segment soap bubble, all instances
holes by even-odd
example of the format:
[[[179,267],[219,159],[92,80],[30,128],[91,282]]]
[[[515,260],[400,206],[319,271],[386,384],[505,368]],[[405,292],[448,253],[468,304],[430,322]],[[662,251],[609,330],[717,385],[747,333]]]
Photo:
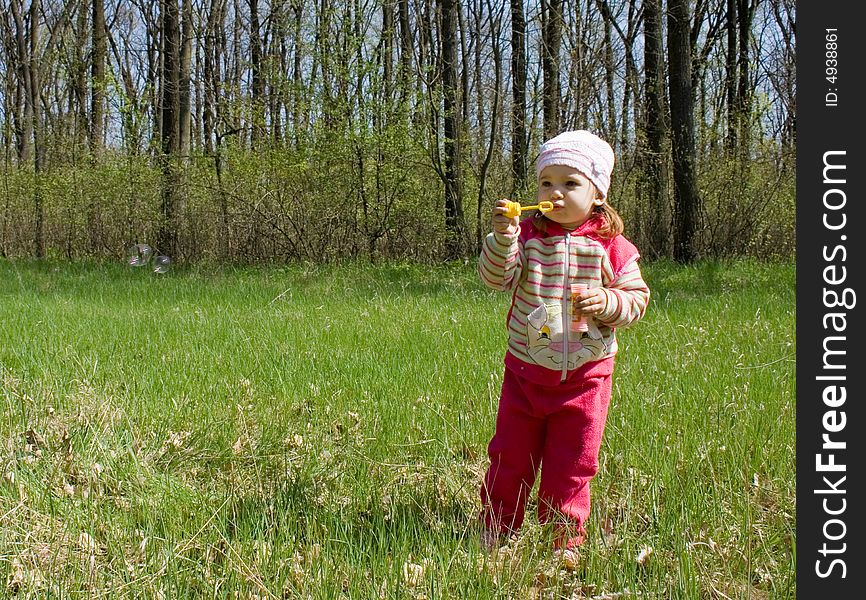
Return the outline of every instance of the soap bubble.
[[[152,254],[152,250],[147,244],[135,244],[127,249],[126,257],[128,265],[135,267],[143,266],[149,263]]]
[[[171,261],[169,257],[164,255],[161,255],[154,258],[153,265],[153,273],[167,273]]]

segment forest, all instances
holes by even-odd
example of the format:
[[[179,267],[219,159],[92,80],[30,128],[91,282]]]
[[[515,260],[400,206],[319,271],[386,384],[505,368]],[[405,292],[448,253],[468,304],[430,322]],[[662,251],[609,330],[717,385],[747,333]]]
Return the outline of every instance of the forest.
[[[795,2],[791,0],[513,0],[508,3],[491,0],[317,0],[2,0],[2,183],[0,187],[0,256],[115,259],[131,244],[146,243],[174,261],[244,263],[410,260],[422,263],[473,257],[489,227],[489,213],[496,198],[534,199],[534,161],[539,143],[565,129],[590,129],[609,141],[617,154],[610,199],[625,221],[627,234],[648,258],[671,258],[680,262],[735,256],[788,259],[794,256],[795,58]]]

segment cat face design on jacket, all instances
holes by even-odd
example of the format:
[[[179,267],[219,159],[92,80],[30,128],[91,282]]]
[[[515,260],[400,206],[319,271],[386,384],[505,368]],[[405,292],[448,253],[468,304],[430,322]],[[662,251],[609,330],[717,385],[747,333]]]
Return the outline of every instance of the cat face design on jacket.
[[[564,342],[563,338],[562,305],[558,303],[539,306],[528,315],[527,324],[528,354],[539,365],[556,370],[562,369]],[[588,319],[589,330],[585,332],[569,331],[568,352],[568,369],[573,369],[588,360],[601,357],[606,349],[602,336],[592,318]]]

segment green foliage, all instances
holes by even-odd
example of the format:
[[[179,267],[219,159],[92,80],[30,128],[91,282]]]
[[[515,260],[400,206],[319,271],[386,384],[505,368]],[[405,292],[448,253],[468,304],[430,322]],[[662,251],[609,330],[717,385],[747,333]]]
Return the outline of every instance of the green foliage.
[[[796,247],[796,183],[792,157],[781,152],[775,144],[754,142],[756,146],[748,161],[732,156],[715,146],[701,157],[698,172],[698,191],[701,203],[700,218],[696,233],[696,247],[698,255],[705,258],[753,257],[773,260],[793,258]],[[652,236],[644,224],[649,220],[648,207],[640,204],[639,193],[641,169],[627,157],[618,161],[611,189],[611,203],[620,212],[625,224],[625,234],[640,248],[649,248]],[[667,184],[666,217],[672,220],[674,185],[669,178]],[[665,167],[668,179],[672,168],[669,161]],[[674,226],[669,222],[668,231]]]
[[[794,171],[786,168],[776,148],[765,145],[760,148],[748,162],[722,156],[710,156],[703,164],[699,177],[699,189],[703,205],[702,223],[699,233],[699,246],[704,256],[725,257],[744,255],[777,258],[793,257],[795,250],[796,189]]]
[[[152,242],[159,220],[159,172],[142,158],[109,156],[95,165],[59,167],[40,174],[45,215],[47,244],[50,256],[60,256],[68,258],[97,257],[120,258],[127,244],[139,242]],[[34,171],[11,170],[4,173],[3,197],[0,213],[1,227],[0,249],[7,258],[29,256],[33,246],[34,219],[33,204]]]
[[[794,265],[749,261],[700,263],[686,268],[664,261],[643,266],[653,294],[645,320],[619,334],[621,347],[587,540],[576,572],[561,572],[550,551],[549,539],[531,511],[522,535],[491,557],[477,543],[478,495],[502,377],[508,295],[489,292],[479,283],[473,263],[430,266],[391,262],[375,268],[358,263],[261,268],[179,268],[162,277],[115,262],[0,261],[0,442],[4,448],[0,476],[0,593],[21,598],[63,597],[506,598],[587,597],[626,592],[642,598],[792,598],[794,591],[794,365],[795,343]]]
[[[348,259],[438,261],[445,248],[443,185],[425,142],[414,137],[398,108],[393,109],[389,125],[363,130],[337,129],[320,122],[304,140],[283,146],[267,145],[253,154],[234,136],[226,137],[217,156],[195,155],[183,164],[178,219],[183,261],[227,261],[235,263],[344,260]],[[96,163],[56,167],[41,175],[46,215],[46,237],[50,254],[71,257],[93,256],[116,257],[133,241],[153,244],[160,222],[160,172],[146,156],[124,157],[108,152]],[[783,165],[774,146],[760,147],[746,165],[719,152],[705,157],[698,175],[703,208],[698,239],[699,255],[707,257],[749,256],[784,258],[794,256],[794,174]],[[7,257],[28,256],[33,248],[33,172],[8,170],[0,197],[0,246]],[[463,209],[466,219],[468,248],[474,249],[478,230],[483,237],[490,230],[489,214],[495,199],[511,194],[510,157],[497,150],[487,174],[479,228],[477,221],[482,155],[469,153],[465,156]],[[650,237],[643,223],[648,217],[637,198],[640,173],[629,154],[618,159],[610,200],[624,218],[627,235],[641,248]],[[534,188],[520,201],[531,202]]]

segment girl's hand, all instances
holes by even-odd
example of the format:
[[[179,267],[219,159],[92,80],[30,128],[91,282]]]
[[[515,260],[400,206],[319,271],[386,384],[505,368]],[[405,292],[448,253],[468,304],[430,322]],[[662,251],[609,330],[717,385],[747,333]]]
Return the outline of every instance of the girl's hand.
[[[582,292],[575,294],[573,302],[574,311],[576,315],[585,316],[591,316],[603,312],[607,304],[607,297],[601,288],[597,287],[595,288],[590,288]]]
[[[499,199],[493,209],[493,227],[495,232],[504,235],[513,235],[518,232],[519,224],[519,217],[510,218],[506,216],[508,199]]]

